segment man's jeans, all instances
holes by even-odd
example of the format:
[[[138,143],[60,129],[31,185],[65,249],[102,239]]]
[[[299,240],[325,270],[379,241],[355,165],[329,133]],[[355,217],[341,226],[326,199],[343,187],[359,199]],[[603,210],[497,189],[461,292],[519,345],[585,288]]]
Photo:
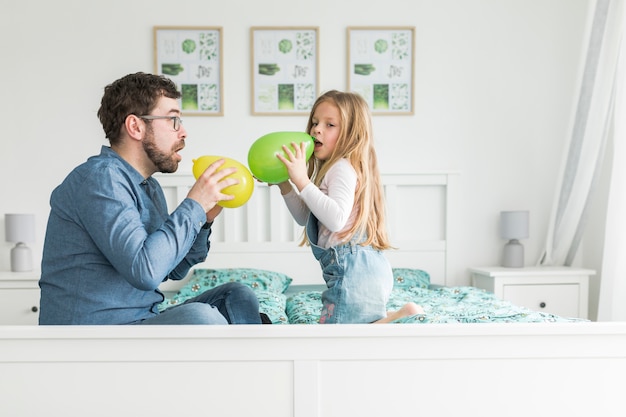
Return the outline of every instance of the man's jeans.
[[[260,324],[259,303],[255,293],[248,287],[240,283],[233,282],[224,284],[207,291],[178,305],[167,308],[157,316],[134,323],[142,325],[170,325],[193,324]]]

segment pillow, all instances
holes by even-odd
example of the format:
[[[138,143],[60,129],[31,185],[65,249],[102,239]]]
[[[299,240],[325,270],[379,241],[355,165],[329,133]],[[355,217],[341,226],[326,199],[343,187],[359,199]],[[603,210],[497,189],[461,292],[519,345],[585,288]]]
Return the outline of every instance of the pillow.
[[[160,310],[182,303],[188,299],[197,296],[203,292],[229,282],[239,282],[249,287],[257,294],[262,291],[266,291],[281,294],[285,291],[292,281],[292,278],[280,273],[265,270],[241,268],[230,268],[228,269],[197,269],[193,271],[192,275],[188,281],[176,294],[159,305]]]
[[[419,269],[401,268],[392,268],[394,280],[394,289],[424,288],[428,288],[430,284],[430,275],[425,271]]]
[[[290,324],[319,324],[322,306],[321,296],[322,292],[320,291],[302,291],[292,295],[287,298],[285,310]]]
[[[192,276],[184,287],[178,293],[191,293],[195,296],[204,291],[229,282],[239,282],[250,287],[253,291],[264,290],[282,293],[286,290],[293,279],[282,273],[264,270],[245,268],[227,268],[225,269],[198,269],[194,270]]]
[[[259,308],[260,312],[264,313],[269,317],[273,324],[289,324],[286,313],[286,295],[274,291],[260,290],[255,292],[259,301]]]

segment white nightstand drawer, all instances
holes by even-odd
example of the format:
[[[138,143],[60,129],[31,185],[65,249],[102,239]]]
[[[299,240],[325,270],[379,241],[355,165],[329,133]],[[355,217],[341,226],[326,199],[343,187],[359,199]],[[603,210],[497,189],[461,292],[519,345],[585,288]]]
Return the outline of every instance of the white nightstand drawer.
[[[37,325],[39,313],[39,289],[17,289],[11,288],[0,291],[0,325]]]
[[[576,284],[560,284],[552,285],[548,284],[536,285],[505,285],[503,287],[503,298],[510,301],[515,304],[529,308],[535,311],[540,311],[566,317],[578,317],[580,309],[579,301],[580,297],[580,286]]]
[[[507,268],[495,267],[484,267],[470,268],[472,279],[472,285],[494,293],[498,297],[533,310],[549,313],[564,317],[575,317],[587,319],[588,314],[588,299],[589,277],[595,274],[595,271],[586,269],[567,267],[541,267]]]

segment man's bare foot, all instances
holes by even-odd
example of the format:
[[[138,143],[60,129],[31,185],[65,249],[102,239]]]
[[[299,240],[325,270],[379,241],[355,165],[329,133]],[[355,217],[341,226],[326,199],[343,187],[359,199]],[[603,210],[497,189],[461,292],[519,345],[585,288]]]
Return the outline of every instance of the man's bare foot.
[[[388,323],[397,320],[401,318],[407,317],[419,314],[424,314],[424,311],[422,307],[412,302],[409,302],[396,311],[392,311],[388,312],[386,317],[373,323]]]

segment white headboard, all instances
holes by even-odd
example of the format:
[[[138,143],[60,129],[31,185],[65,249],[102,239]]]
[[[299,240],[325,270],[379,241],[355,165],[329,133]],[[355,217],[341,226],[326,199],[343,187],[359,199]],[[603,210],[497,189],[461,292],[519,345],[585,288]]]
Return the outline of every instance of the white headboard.
[[[323,284],[320,268],[308,247],[299,247],[303,228],[295,223],[288,211],[277,188],[256,182],[252,198],[243,206],[235,209],[225,208],[213,225],[211,250],[206,262],[197,266],[209,268],[230,268],[241,267],[271,270],[287,274],[294,279],[293,285]],[[430,273],[432,284],[446,285],[451,263],[454,255],[451,251],[450,241],[456,230],[455,200],[457,175],[449,173],[427,173],[423,174],[392,174],[382,175],[386,198],[388,219],[388,230],[392,243],[397,249],[385,252],[393,267],[406,267],[422,269]],[[162,185],[170,211],[186,197],[189,187],[195,182],[192,174],[160,174],[155,176]]]

